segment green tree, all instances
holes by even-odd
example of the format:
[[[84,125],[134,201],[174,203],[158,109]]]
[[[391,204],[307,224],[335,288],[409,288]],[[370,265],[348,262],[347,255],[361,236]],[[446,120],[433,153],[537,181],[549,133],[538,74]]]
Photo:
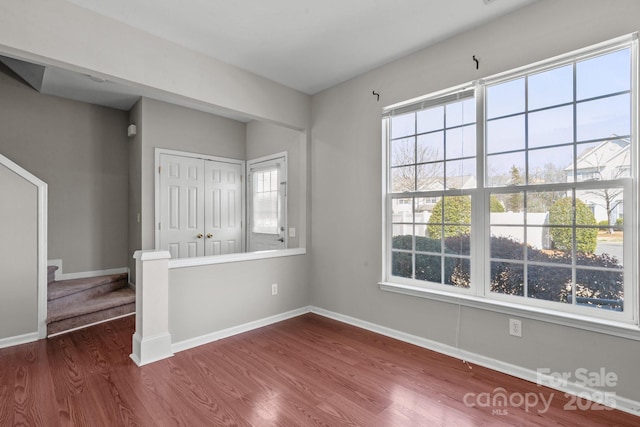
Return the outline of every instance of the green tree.
[[[429,218],[427,229],[429,237],[433,239],[442,239],[444,230],[444,238],[448,237],[469,234],[471,218],[471,196],[447,196],[441,198],[434,207]]]
[[[520,192],[516,192],[509,196],[506,202],[506,207],[508,211],[515,212],[520,212],[523,207],[523,197]],[[510,171],[511,177],[510,181],[510,185],[514,185],[514,186],[523,184],[524,180],[520,174],[520,170],[514,165],[513,165]]]
[[[490,195],[490,212],[494,213],[498,213],[505,212],[505,208],[501,201],[494,195]]]
[[[572,242],[573,206],[571,197],[566,197],[556,201],[551,207],[549,211],[549,225],[566,225],[566,227],[551,228],[550,232],[554,248],[567,252],[572,251]],[[598,228],[576,228],[576,248],[577,252],[592,253],[596,250]],[[598,225],[592,212],[586,204],[580,200],[576,199],[575,211],[576,219],[576,225]]]
[[[428,236],[433,239],[442,239],[442,229],[444,228],[444,238],[464,235],[468,235],[470,230],[471,216],[471,200],[470,196],[449,196],[440,199],[433,208],[427,225]],[[503,205],[497,197],[491,194],[490,201],[490,212],[504,212],[505,210]],[[443,212],[443,199],[444,201],[444,215]]]

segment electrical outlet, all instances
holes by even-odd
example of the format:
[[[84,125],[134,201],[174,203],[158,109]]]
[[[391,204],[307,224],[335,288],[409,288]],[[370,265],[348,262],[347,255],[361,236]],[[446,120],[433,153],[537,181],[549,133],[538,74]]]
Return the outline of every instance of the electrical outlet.
[[[295,238],[296,236],[296,229],[294,228],[289,228],[289,232],[288,230],[289,236],[291,238]]]
[[[522,325],[521,320],[515,319],[509,319],[509,333],[510,335],[518,337],[522,337]]]
[[[271,285],[271,291],[273,296],[277,295],[278,293],[278,287],[277,283]]]

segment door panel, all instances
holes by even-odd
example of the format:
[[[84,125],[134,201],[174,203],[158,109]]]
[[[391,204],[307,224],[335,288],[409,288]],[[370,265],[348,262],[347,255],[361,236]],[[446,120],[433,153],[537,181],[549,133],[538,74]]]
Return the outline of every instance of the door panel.
[[[202,160],[162,154],[160,160],[160,248],[168,250],[173,258],[204,256],[204,240],[201,233],[204,228],[204,218],[201,207],[204,199],[204,167]]]
[[[239,252],[243,252],[242,237],[242,169],[242,165],[206,160],[205,165],[205,174],[206,178],[205,191],[205,213],[206,255],[214,255]]]

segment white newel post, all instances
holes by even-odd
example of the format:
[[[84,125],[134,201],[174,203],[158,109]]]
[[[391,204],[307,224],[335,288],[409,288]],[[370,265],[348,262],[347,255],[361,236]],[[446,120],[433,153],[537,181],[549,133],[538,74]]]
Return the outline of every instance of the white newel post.
[[[146,251],[136,251],[134,255],[136,262],[136,326],[133,338],[131,359],[140,366],[173,356],[171,348],[171,336],[169,332],[168,311],[168,261],[171,257],[168,251],[161,251],[150,250]]]

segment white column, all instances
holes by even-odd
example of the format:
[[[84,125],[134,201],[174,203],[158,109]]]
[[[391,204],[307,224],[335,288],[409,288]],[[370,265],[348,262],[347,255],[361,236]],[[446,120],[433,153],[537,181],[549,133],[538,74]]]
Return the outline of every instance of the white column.
[[[136,364],[140,366],[173,356],[171,349],[171,336],[169,332],[168,291],[168,261],[171,257],[169,251],[161,251],[149,250],[147,251],[136,251],[134,255],[136,262],[136,328],[133,338],[132,352],[130,356]]]

